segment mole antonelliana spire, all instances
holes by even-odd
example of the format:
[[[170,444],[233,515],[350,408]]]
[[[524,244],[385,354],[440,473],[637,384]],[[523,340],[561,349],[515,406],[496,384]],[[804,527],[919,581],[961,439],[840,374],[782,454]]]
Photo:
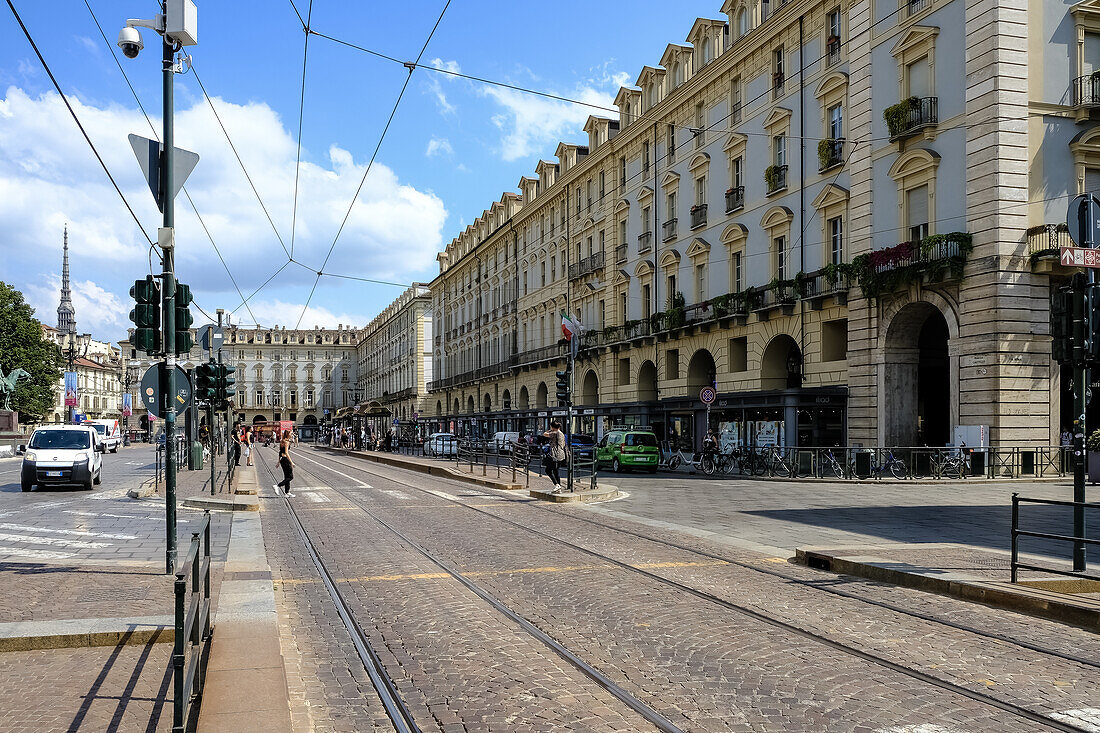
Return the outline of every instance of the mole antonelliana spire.
[[[69,270],[67,228],[66,224],[64,232],[64,244],[63,267],[60,304],[57,310],[58,317],[57,328],[60,333],[76,333],[75,310],[72,303],[71,296]]]

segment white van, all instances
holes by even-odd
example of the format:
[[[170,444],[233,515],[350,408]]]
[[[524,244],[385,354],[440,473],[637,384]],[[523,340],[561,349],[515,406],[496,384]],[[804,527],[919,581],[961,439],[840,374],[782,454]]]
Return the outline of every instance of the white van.
[[[88,490],[101,482],[102,453],[106,445],[93,427],[86,425],[50,425],[38,428],[34,431],[28,444],[19,446],[19,451],[23,456],[21,471],[21,487],[23,492],[29,492],[33,486],[60,485],[76,485]]]
[[[85,421],[84,425],[88,425],[94,428],[100,436],[100,440],[106,444],[106,449],[113,453],[117,452],[122,443],[122,434],[118,420],[113,420],[102,419]]]
[[[488,445],[489,451],[500,453],[511,453],[513,444],[519,441],[519,432],[496,432],[493,436]]]

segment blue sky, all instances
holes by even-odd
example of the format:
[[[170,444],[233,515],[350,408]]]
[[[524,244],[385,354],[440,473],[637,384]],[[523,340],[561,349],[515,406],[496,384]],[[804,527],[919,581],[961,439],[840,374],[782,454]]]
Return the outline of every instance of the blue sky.
[[[417,69],[326,270],[398,283],[429,281],[438,273],[434,254],[542,158],[551,158],[558,140],[583,140],[582,122],[593,111]],[[129,286],[149,271],[147,245],[56,94],[5,3],[0,10],[0,277],[22,290],[45,322],[54,324],[61,265],[62,227],[68,221],[78,327],[104,340],[120,340],[129,324]],[[272,216],[280,244],[191,74],[176,76],[176,143],[202,157],[188,184],[190,195],[242,292],[252,293],[287,259],[283,249],[290,246],[304,33],[289,1],[199,2],[199,45],[189,49],[198,73]],[[682,41],[697,16],[719,17],[719,0],[668,4],[639,0],[627,8],[617,3],[494,3],[453,0],[421,61],[610,106],[620,84],[633,82],[644,63],[656,64],[667,43]],[[404,67],[314,36],[310,37],[294,257],[317,269],[329,249],[407,73]],[[83,0],[48,3],[15,0],[16,7],[141,221],[154,240],[160,219],[125,137],[129,133],[152,135]],[[245,308],[183,194],[177,201],[177,269],[204,309],[227,308],[238,321],[295,326],[316,275],[293,264],[282,270]],[[414,60],[444,2],[357,3],[314,0],[311,25],[315,30],[401,59]],[[365,324],[401,292],[402,288],[322,277],[301,325]],[[135,61],[118,56],[159,133],[161,88],[158,38],[146,31],[146,48]],[[89,0],[112,46],[126,17],[152,17],[158,3]],[[310,0],[294,0],[304,15]]]

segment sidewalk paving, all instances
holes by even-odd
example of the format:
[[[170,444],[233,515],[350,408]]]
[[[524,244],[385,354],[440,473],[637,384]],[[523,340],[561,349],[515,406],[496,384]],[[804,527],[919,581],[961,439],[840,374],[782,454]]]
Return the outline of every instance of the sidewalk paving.
[[[0,678],[20,694],[8,694],[0,711],[0,731],[80,730],[170,730],[172,721],[171,653],[174,575],[165,575],[165,510],[162,481],[160,495],[136,500],[125,497],[128,486],[106,488],[90,493],[58,492],[57,497],[24,495],[9,502],[0,520],[0,534],[6,539],[0,562]],[[215,602],[229,542],[232,516],[216,512],[211,519],[212,564],[211,581]],[[208,471],[180,471],[177,482],[178,499],[208,494],[210,475]],[[183,558],[190,544],[192,527],[203,517],[201,512],[180,507],[177,513],[177,552]],[[147,477],[137,473],[131,478],[135,483]],[[221,475],[218,488],[225,491]]]

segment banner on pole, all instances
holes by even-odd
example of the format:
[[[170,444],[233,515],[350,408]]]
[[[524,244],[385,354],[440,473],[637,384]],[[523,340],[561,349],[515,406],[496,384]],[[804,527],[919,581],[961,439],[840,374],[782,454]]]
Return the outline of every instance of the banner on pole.
[[[123,396],[122,415],[127,417],[132,416],[133,412],[132,405],[132,395],[129,393],[124,393]]]
[[[64,383],[65,395],[64,404],[68,407],[75,407],[78,403],[78,376],[76,371],[68,371],[64,373]]]

